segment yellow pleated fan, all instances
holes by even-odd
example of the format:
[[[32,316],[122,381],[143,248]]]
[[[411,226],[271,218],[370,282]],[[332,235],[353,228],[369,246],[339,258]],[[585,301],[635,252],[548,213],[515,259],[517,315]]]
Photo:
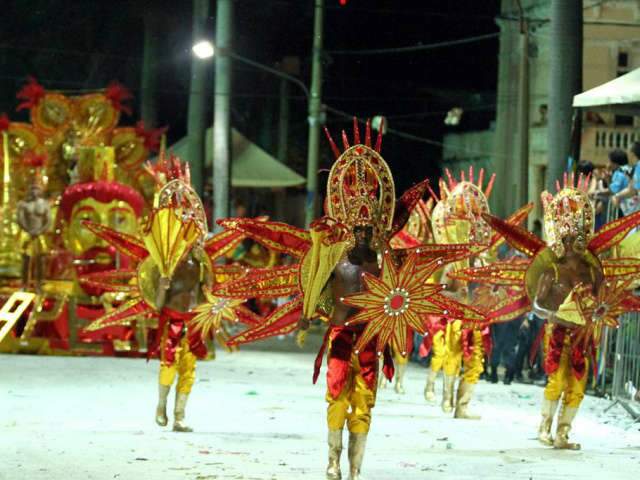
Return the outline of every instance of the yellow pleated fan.
[[[151,257],[158,267],[162,276],[171,278],[177,266],[199,237],[203,234],[193,219],[185,215],[182,208],[167,208],[156,209],[152,214],[143,237],[145,245]]]

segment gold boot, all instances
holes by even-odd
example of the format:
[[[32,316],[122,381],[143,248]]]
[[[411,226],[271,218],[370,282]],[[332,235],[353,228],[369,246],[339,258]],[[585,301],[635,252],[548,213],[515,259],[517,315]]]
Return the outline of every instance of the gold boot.
[[[192,432],[193,430],[184,423],[185,415],[185,411],[188,398],[188,394],[182,393],[176,393],[176,399],[174,413],[174,422],[173,431],[178,432]]]
[[[159,393],[158,404],[156,410],[156,415],[155,422],[160,426],[165,426],[168,424],[168,420],[166,411],[167,401],[170,390],[170,386],[166,386],[159,384]]]
[[[403,380],[406,368],[406,363],[398,363],[396,375],[396,380],[394,389],[396,393],[401,394],[406,394],[403,386]]]
[[[553,444],[554,448],[558,449],[577,450],[581,450],[581,445],[577,443],[569,443],[569,431],[570,433],[572,423],[579,409],[563,405],[558,418],[558,424],[556,433],[556,437]]]
[[[435,384],[437,373],[430,367],[427,378],[427,382],[424,391],[424,397],[427,402],[432,404],[435,403],[436,398],[435,393]]]
[[[557,409],[558,401],[551,401],[543,398],[541,413],[542,417],[538,433],[538,440],[543,444],[549,446],[554,446],[554,440],[551,433],[552,423]]]
[[[451,376],[444,374],[443,394],[442,409],[445,413],[451,413],[453,410],[453,395],[456,377],[455,376]]]
[[[362,480],[360,475],[366,443],[367,435],[366,433],[351,433],[350,431],[348,453],[350,465],[350,473],[349,480]]]
[[[454,418],[461,419],[479,420],[481,417],[477,415],[474,415],[468,412],[468,406],[471,400],[475,385],[467,383],[462,379],[458,387],[456,407],[454,414]]]
[[[330,430],[328,434],[329,458],[328,466],[326,472],[326,480],[340,480],[342,479],[340,467],[340,460],[342,449],[342,430]]]

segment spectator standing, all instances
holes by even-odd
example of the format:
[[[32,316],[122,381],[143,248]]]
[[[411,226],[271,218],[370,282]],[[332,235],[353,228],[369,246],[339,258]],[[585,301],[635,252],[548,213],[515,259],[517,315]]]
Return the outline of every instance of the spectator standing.
[[[599,185],[596,193],[601,197],[611,197],[611,205],[616,208],[620,205],[624,215],[627,208],[626,205],[619,204],[621,199],[617,196],[629,187],[632,174],[632,170],[628,163],[628,156],[622,149],[614,149],[609,154],[609,158],[608,169],[611,175],[611,179],[608,186]]]
[[[616,193],[611,197],[611,201],[614,206],[619,206],[624,215],[628,215],[636,211],[640,210],[640,197],[637,195],[640,190],[640,142],[637,141],[632,144],[631,152],[635,159],[635,163],[631,177],[627,187]]]
[[[491,327],[493,346],[490,365],[490,379],[491,383],[498,383],[498,377],[497,371],[501,361],[505,367],[506,371],[503,381],[505,385],[509,385],[513,381],[516,370],[516,351],[518,343],[518,336],[524,317],[522,317],[506,322],[493,324]]]

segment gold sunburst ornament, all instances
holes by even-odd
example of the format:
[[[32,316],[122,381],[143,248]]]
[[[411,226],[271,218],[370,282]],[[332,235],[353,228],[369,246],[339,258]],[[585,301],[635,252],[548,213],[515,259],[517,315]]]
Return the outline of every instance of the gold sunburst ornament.
[[[387,250],[383,256],[380,278],[363,272],[363,280],[366,290],[341,298],[343,304],[362,309],[349,319],[346,325],[352,325],[366,323],[365,329],[356,346],[357,351],[361,350],[377,336],[376,349],[379,356],[387,345],[391,345],[395,351],[406,357],[407,329],[426,332],[424,316],[429,315],[441,315],[450,319],[457,319],[473,322],[481,322],[485,319],[481,312],[457,302],[440,294],[447,286],[427,282],[433,273],[441,267],[444,261],[440,259],[418,266],[419,250],[410,255],[398,270]]]
[[[216,335],[225,333],[224,322],[237,323],[239,320],[237,310],[241,308],[246,308],[241,305],[246,301],[242,299],[224,298],[213,295],[209,289],[204,289],[204,293],[206,298],[206,302],[193,309],[196,314],[189,322],[189,326],[196,332],[201,332],[202,338],[207,338],[211,332]]]

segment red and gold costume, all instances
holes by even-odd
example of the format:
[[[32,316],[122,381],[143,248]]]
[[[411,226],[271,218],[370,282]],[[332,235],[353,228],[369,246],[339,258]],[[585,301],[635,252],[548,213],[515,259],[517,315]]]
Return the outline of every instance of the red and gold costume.
[[[618,324],[617,318],[621,313],[640,310],[640,301],[632,294],[633,283],[640,272],[640,259],[617,257],[615,248],[624,239],[627,244],[637,243],[640,239],[637,235],[625,238],[640,222],[640,211],[604,225],[597,233],[593,233],[594,217],[593,208],[586,193],[588,181],[580,177],[576,183],[574,178],[565,177],[563,188],[558,182],[558,191],[555,196],[547,192],[542,194],[546,243],[523,228],[509,224],[497,218],[485,215],[485,219],[514,247],[527,255],[527,259],[500,261],[486,267],[465,270],[459,277],[491,285],[516,288],[517,294],[509,297],[491,313],[492,322],[516,317],[521,311],[539,308],[535,303],[536,293],[541,275],[551,271],[552,284],[559,281],[558,271],[565,253],[564,238],[577,238],[576,242],[584,246],[577,250],[589,267],[590,285],[579,283],[572,288],[564,301],[551,315],[575,327],[561,326],[555,323],[546,325],[545,354],[545,366],[549,379],[544,394],[539,438],[543,443],[562,449],[576,449],[580,446],[569,442],[568,435],[579,406],[584,396],[589,366],[595,359],[595,350],[605,326],[614,327]],[[551,434],[552,425],[560,400],[562,404],[557,421],[557,430],[555,440]]]
[[[488,326],[475,324],[465,326],[460,319],[450,322],[438,316],[431,316],[429,328],[432,346],[432,359],[425,389],[425,399],[430,402],[435,401],[435,381],[439,371],[443,371],[444,381],[442,408],[447,414],[454,409],[454,391],[456,379],[464,369],[458,388],[455,409],[455,418],[477,418],[467,412],[467,406],[471,400],[473,391],[484,369],[484,355],[490,348],[490,338]],[[440,180],[440,197],[431,214],[431,226],[435,243],[460,244],[468,243],[484,247],[483,252],[475,258],[476,262],[490,262],[496,239],[492,238],[490,229],[481,216],[489,211],[488,198],[491,192],[494,180],[493,175],[485,189],[484,182],[484,170],[480,171],[476,184],[472,167],[466,180],[464,171],[459,181],[453,178],[447,170],[448,181]],[[471,303],[486,308],[490,305],[479,305],[469,293],[468,284],[454,281],[450,276],[451,271],[469,266],[469,260],[465,259],[447,266],[438,280],[448,285],[448,294],[453,298],[465,304]]]
[[[170,388],[177,376],[176,406],[174,412],[174,431],[191,431],[184,423],[186,402],[195,378],[196,360],[207,356],[206,339],[212,334],[228,340],[223,323],[241,321],[249,325],[257,325],[258,317],[242,305],[243,301],[215,297],[211,291],[215,280],[221,278],[229,279],[229,272],[212,266],[212,261],[225,255],[243,239],[242,233],[224,232],[204,241],[208,228],[203,206],[197,194],[190,186],[188,170],[175,156],[167,162],[162,155],[159,164],[150,169],[160,188],[155,197],[153,209],[141,237],[126,234],[97,223],[84,222],[85,227],[119,251],[133,259],[135,267],[85,275],[81,279],[83,286],[125,293],[128,298],[122,305],[90,324],[86,330],[91,332],[126,324],[135,318],[144,320],[151,330],[149,356],[157,355],[160,359],[159,386],[159,402],[155,421],[163,426],[167,424],[166,403]],[[197,305],[181,310],[158,303],[158,291],[163,288],[161,279],[171,282],[173,277],[187,258],[196,266],[194,285]]]
[[[407,355],[407,333],[409,329],[424,330],[423,316],[431,313],[445,315],[448,300],[438,294],[440,285],[428,285],[424,280],[445,262],[439,258],[455,259],[469,255],[469,246],[414,246],[392,260],[389,253],[382,254],[381,278],[365,272],[363,281],[365,290],[350,296],[334,298],[333,287],[340,262],[345,261],[354,244],[355,227],[372,228],[374,248],[381,253],[385,251],[388,240],[406,225],[410,213],[427,189],[427,182],[418,183],[396,202],[392,175],[380,154],[381,135],[373,148],[368,123],[364,143],[354,120],[354,145],[350,146],[347,137],[343,131],[344,152],[340,152],[329,135],[329,139],[336,158],[328,179],[325,217],[315,222],[308,231],[275,222],[260,222],[244,219],[231,219],[220,222],[225,228],[245,234],[269,248],[300,259],[298,264],[249,271],[246,276],[221,287],[215,293],[230,297],[265,297],[294,296],[290,302],[277,309],[259,325],[231,339],[231,343],[243,343],[294,331],[301,317],[332,319],[336,302],[363,310],[348,317],[345,324],[330,323],[322,348],[315,361],[314,382],[317,378],[327,348],[327,424],[329,431],[329,463],[327,479],[341,478],[339,463],[342,449],[342,434],[345,424],[349,431],[350,477],[358,480],[376,394],[378,356],[385,354],[385,373],[390,377],[393,373],[391,359],[386,347],[390,342],[397,353]],[[467,310],[454,311],[458,315],[479,318],[478,313]],[[399,271],[394,263],[403,255],[408,256]]]

